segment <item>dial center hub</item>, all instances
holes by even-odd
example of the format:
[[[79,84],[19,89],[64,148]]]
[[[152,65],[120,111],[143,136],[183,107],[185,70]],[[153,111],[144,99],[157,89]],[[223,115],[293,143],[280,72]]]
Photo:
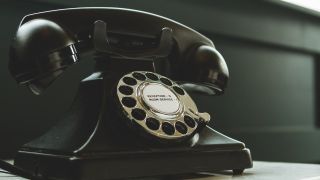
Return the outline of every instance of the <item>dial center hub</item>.
[[[180,107],[180,102],[177,96],[168,88],[161,84],[157,83],[152,83],[145,85],[142,90],[142,98],[143,100],[146,104],[148,106],[155,111],[160,113],[163,114],[173,114],[177,113]]]

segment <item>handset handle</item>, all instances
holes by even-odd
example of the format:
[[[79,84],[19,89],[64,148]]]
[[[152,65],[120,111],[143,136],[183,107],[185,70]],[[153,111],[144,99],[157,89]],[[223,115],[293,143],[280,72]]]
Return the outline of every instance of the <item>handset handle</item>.
[[[93,40],[94,46],[96,51],[110,54],[128,58],[133,58],[154,57],[167,57],[171,51],[173,44],[173,42],[172,29],[165,27],[161,29],[160,40],[157,47],[153,49],[141,51],[131,52],[118,48],[111,47],[109,41],[109,39],[107,33],[107,25],[104,21],[100,20],[99,20],[94,23],[94,31]]]

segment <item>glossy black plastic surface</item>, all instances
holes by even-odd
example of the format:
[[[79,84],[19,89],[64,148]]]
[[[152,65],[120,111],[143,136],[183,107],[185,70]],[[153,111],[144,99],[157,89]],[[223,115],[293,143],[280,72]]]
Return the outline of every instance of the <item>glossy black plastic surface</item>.
[[[250,152],[243,143],[230,138],[216,131],[209,127],[205,127],[202,131],[187,142],[172,144],[159,144],[152,141],[146,140],[131,132],[120,123],[115,111],[114,104],[107,103],[111,97],[107,92],[114,87],[108,85],[113,83],[114,79],[107,76],[103,76],[99,73],[92,74],[92,76],[81,82],[77,98],[70,110],[68,115],[63,118],[58,124],[45,134],[37,139],[26,144],[19,150],[15,159],[15,165],[46,178],[69,179],[101,179],[124,178],[151,176],[196,172],[210,172],[220,170],[235,170],[235,172],[252,167],[252,162]],[[105,88],[106,91],[101,90]]]
[[[227,85],[229,74],[227,66],[222,56],[215,48],[212,41],[190,28],[167,18],[141,11],[117,8],[75,8],[36,13],[25,16],[21,23],[11,49],[11,57],[9,65],[12,74],[19,83],[28,85],[32,91],[39,94],[69,66],[76,62],[83,52],[93,51],[95,56],[91,59],[96,61],[95,73],[81,82],[79,87],[79,91],[68,113],[50,130],[42,136],[24,145],[18,152],[14,164],[32,173],[46,178],[59,179],[97,179],[124,178],[222,170],[232,170],[236,173],[242,172],[246,168],[253,167],[250,152],[243,143],[230,138],[206,126],[191,138],[183,141],[168,143],[160,143],[141,136],[120,123],[118,114],[119,108],[114,100],[114,88],[122,75],[134,71],[149,71],[158,73],[180,82],[182,87],[189,91],[193,90],[212,95],[223,93]],[[24,32],[28,40],[26,44],[19,38]],[[33,49],[48,41],[49,46]],[[49,32],[48,37],[43,39],[44,32]],[[121,89],[125,93],[130,93],[130,89]],[[185,93],[180,89],[176,89],[177,93]],[[129,79],[126,84],[136,83]]]
[[[229,75],[227,67],[223,58],[215,48],[211,40],[192,29],[186,26],[167,18],[146,12],[129,9],[115,8],[72,8],[36,13],[25,16],[21,22],[15,38],[11,48],[11,56],[9,66],[12,74],[19,83],[24,84],[31,84],[30,88],[34,92],[39,94],[69,66],[76,62],[83,52],[92,51],[107,53],[112,56],[123,57],[128,59],[143,58],[151,58],[160,63],[164,70],[157,68],[156,71],[182,83],[186,82],[195,84],[208,88],[198,88],[198,91],[209,94],[222,94],[227,84]],[[24,42],[21,36],[29,40]]]

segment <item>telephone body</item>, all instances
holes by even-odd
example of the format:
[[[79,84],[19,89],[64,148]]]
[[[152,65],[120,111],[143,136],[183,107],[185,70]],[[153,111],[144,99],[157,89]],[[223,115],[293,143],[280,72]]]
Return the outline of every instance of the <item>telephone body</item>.
[[[188,92],[193,91],[211,96],[223,94],[229,77],[228,68],[221,54],[216,50],[212,41],[194,30],[170,19],[150,13],[130,9],[114,8],[74,8],[49,11],[27,15],[22,19],[10,49],[9,70],[19,84],[25,85],[36,94],[40,94],[68,67],[81,59],[81,53],[92,52],[96,64],[94,72],[88,77],[81,81],[77,95],[67,114],[45,134],[21,147],[14,161],[15,165],[39,177],[50,179],[95,179],[126,178],[224,170],[232,170],[237,174],[242,173],[244,169],[252,167],[252,162],[250,152],[243,143],[227,137],[206,125],[213,118],[207,113],[199,111]]]

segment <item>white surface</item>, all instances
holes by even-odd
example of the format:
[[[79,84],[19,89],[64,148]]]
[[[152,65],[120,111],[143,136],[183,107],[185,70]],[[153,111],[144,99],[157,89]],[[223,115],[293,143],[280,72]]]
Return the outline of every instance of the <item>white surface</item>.
[[[293,4],[306,8],[316,11],[320,12],[320,1],[318,0],[282,0],[282,1]]]
[[[218,173],[210,173],[202,174],[202,177],[186,178],[182,179],[195,180],[228,180],[232,179],[237,180],[320,180],[320,164],[311,164],[293,163],[271,162],[266,162],[254,161],[253,168],[245,170],[242,175],[233,176],[231,171],[229,171]]]
[[[148,106],[158,112],[165,114],[172,114],[176,113],[179,109],[180,105],[180,103],[177,97],[171,90],[160,84],[153,83],[145,86],[142,91],[143,99]]]

